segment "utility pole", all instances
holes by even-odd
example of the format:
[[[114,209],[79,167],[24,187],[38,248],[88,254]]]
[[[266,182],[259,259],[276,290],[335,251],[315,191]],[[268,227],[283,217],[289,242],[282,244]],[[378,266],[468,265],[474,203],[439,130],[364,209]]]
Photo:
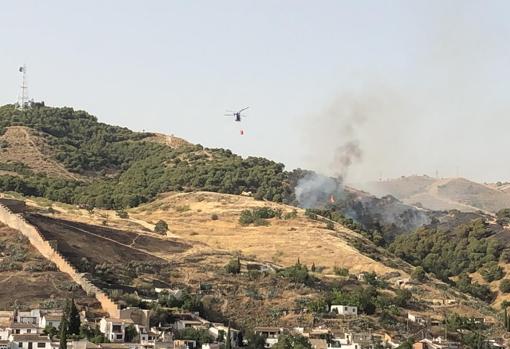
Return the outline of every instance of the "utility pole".
[[[27,69],[25,64],[22,66],[18,68],[20,69],[18,69],[21,74],[21,82],[19,94],[18,96],[17,109],[22,110],[24,110],[29,105],[28,94],[28,88],[26,76]]]

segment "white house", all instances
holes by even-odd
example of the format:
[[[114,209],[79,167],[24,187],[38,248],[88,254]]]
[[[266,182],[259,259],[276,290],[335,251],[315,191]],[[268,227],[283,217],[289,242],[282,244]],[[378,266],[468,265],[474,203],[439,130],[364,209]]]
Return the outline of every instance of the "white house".
[[[412,322],[422,324],[426,324],[428,319],[423,316],[417,314],[409,313],[408,314],[408,320],[410,320]]]
[[[335,349],[339,348],[346,349],[361,349],[361,345],[352,341],[352,339],[344,335],[344,338],[336,337],[332,338],[329,343],[327,348],[330,349]]]
[[[14,322],[9,325],[7,329],[10,330],[11,334],[39,334],[41,331],[37,324],[31,323],[26,323]]]
[[[208,321],[195,314],[189,313],[184,314],[176,314],[177,319],[174,323],[174,328],[177,330],[182,330],[186,328],[204,329],[208,329],[212,324]]]
[[[35,310],[27,311],[20,311],[16,313],[15,322],[22,323],[39,324],[40,318],[40,313],[39,309],[33,309]]]
[[[226,326],[220,323],[213,323],[211,327],[208,330],[209,334],[217,341],[222,333],[223,333],[226,342],[226,337],[229,330],[228,326]],[[240,331],[232,328],[230,328],[230,339],[232,347],[234,347],[237,345],[238,337]]]
[[[14,334],[9,337],[10,342],[9,349],[52,349],[51,341],[49,337],[44,335],[32,334]]]
[[[255,334],[257,334],[265,338],[265,348],[269,348],[273,347],[277,342],[278,344],[278,337],[283,333],[283,329],[282,328],[270,327],[256,327],[254,330]]]
[[[11,329],[10,329],[6,327],[0,327],[0,341],[3,341],[8,340],[9,337],[11,333]]]
[[[206,344],[202,344],[202,349],[220,349],[220,344],[218,343],[204,343]]]
[[[55,314],[46,314],[44,315],[43,315],[40,322],[39,327],[43,329],[47,327],[52,327],[56,329],[58,329],[60,325],[61,319],[61,315]]]
[[[194,340],[175,340],[173,341],[174,349],[193,349],[197,348],[197,342]]]
[[[155,288],[155,292],[158,294],[163,293],[167,293],[167,294],[172,296],[176,299],[179,300],[181,299],[183,295],[183,291],[179,289],[163,288]]]
[[[330,312],[339,314],[340,315],[346,315],[357,316],[358,314],[358,310],[356,306],[338,305],[332,305],[330,311]]]
[[[149,330],[145,327],[140,325],[135,325],[136,330],[138,333],[140,340],[140,344],[144,346],[154,346],[155,343],[159,336],[159,334],[154,331]],[[174,338],[170,338],[171,341]]]
[[[100,331],[104,334],[107,339],[112,342],[124,342],[125,336],[125,331],[126,327],[133,322],[130,320],[125,320],[109,318],[104,318],[104,317],[100,320],[99,327]]]

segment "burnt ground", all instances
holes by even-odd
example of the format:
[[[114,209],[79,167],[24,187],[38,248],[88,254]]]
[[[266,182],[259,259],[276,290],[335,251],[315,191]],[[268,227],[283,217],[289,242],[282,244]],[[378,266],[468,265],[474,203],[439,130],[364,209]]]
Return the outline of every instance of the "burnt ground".
[[[107,227],[53,218],[47,216],[26,212],[25,216],[28,221],[39,229],[46,240],[55,242],[57,250],[69,260],[80,272],[89,273],[91,281],[100,288],[110,290],[119,290],[130,293],[138,289],[148,290],[154,287],[169,286],[170,276],[175,264],[159,256],[177,256],[192,247],[185,243],[170,239],[164,239],[142,233],[138,233],[113,229]]]
[[[28,241],[21,233],[4,225],[0,224],[0,309],[13,309],[16,305],[24,309],[38,307],[59,307],[69,298],[74,297],[77,303],[86,304],[97,310],[101,307],[94,298],[86,296],[85,292],[66,274],[57,270],[55,265],[47,261]]]
[[[57,249],[73,263],[78,263],[80,259],[84,257],[96,264],[105,263],[124,263],[128,261],[136,261],[161,263],[166,261],[154,255],[154,253],[164,253],[173,254],[185,252],[190,246],[181,242],[153,237],[137,233],[117,230],[111,228],[52,218],[36,214],[25,214],[25,218],[32,224],[39,228],[45,239],[57,241]]]

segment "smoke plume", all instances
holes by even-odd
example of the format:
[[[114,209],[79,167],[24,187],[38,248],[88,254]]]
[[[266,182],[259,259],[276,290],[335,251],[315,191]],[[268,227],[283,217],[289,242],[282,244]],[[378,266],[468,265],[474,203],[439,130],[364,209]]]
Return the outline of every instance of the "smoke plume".
[[[315,173],[310,173],[299,180],[295,190],[296,199],[297,199],[301,207],[306,208],[316,208],[324,205],[332,195],[337,200],[343,196],[344,190],[342,181]]]

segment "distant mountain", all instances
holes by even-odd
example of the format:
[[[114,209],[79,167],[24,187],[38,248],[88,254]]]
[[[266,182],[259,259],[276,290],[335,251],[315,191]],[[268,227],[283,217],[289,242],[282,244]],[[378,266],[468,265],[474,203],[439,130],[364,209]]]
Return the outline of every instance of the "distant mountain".
[[[455,209],[466,212],[472,212],[480,210],[494,213],[501,209],[510,207],[510,192],[504,184],[496,185],[481,184],[462,178],[447,178],[437,179],[426,176],[409,176],[389,180],[357,184],[356,187],[365,190],[378,196],[391,195],[399,199],[408,204],[433,210],[448,210]]]

